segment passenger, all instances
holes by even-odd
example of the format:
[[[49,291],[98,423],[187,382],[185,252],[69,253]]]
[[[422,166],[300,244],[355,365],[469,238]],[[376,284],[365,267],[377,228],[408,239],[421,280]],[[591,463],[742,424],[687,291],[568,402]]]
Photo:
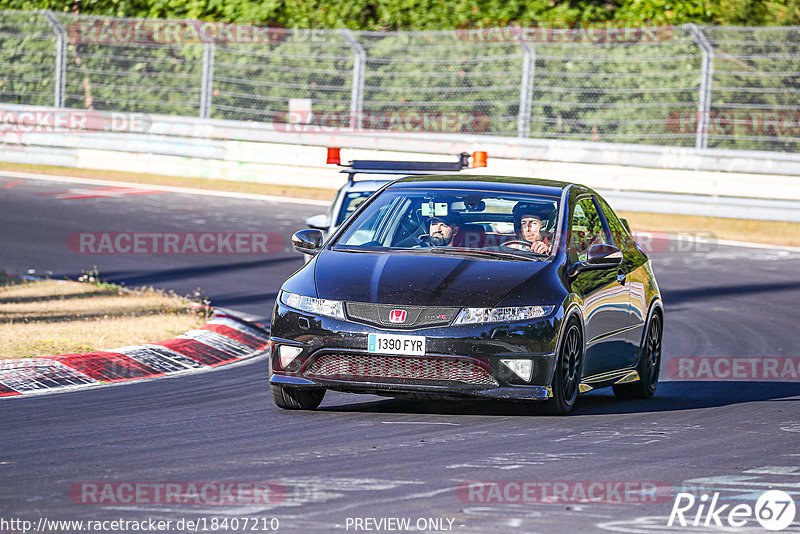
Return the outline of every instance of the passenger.
[[[514,223],[517,236],[530,243],[529,251],[542,254],[549,254],[551,249],[551,242],[544,229],[552,216],[552,208],[548,206],[539,204],[518,203],[513,210]],[[521,245],[518,246],[512,245],[512,247],[524,250]]]
[[[459,232],[461,221],[460,215],[456,212],[451,212],[446,215],[431,217],[428,221],[430,240],[431,245],[436,246],[452,246],[453,238]]]

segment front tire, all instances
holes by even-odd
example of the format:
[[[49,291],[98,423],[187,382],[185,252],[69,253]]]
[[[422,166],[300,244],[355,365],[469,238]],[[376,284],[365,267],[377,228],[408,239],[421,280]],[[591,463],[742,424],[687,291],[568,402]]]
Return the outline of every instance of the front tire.
[[[581,329],[577,321],[571,320],[566,328],[556,364],[552,385],[553,396],[546,401],[531,403],[530,408],[533,413],[545,415],[564,415],[571,411],[577,398],[583,367],[584,346]]]
[[[314,410],[320,405],[325,395],[326,389],[305,389],[281,386],[270,383],[270,388],[275,404],[282,409],[293,410]]]
[[[647,399],[653,397],[657,386],[660,368],[663,327],[660,314],[656,311],[651,317],[646,331],[647,333],[640,352],[640,359],[637,370],[640,380],[629,384],[613,385],[613,390],[616,397],[624,399]]]

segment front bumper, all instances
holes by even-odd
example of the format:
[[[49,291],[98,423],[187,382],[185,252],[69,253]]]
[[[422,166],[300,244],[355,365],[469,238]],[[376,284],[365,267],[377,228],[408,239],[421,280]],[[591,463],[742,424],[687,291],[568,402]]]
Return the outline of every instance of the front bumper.
[[[271,328],[270,383],[286,387],[330,389],[347,392],[386,395],[422,394],[450,397],[472,397],[515,400],[531,400],[546,399],[552,395],[550,388],[559,333],[564,314],[559,309],[549,316],[522,322],[432,327],[427,328],[390,330],[351,321],[313,315],[290,308],[277,301]],[[368,333],[388,333],[426,337],[426,352],[424,356],[393,355],[370,353],[367,349]],[[525,381],[500,362],[504,359],[527,359],[532,361],[532,377]],[[286,369],[279,363],[278,348],[282,345],[297,347],[303,350]]]
[[[309,388],[321,388],[353,393],[385,395],[421,394],[449,397],[470,397],[487,398],[501,400],[544,400],[553,396],[551,386],[530,386],[494,387],[486,389],[439,385],[430,385],[360,381],[352,381],[312,380],[296,376],[276,374],[274,372],[269,380],[270,384],[288,387]]]

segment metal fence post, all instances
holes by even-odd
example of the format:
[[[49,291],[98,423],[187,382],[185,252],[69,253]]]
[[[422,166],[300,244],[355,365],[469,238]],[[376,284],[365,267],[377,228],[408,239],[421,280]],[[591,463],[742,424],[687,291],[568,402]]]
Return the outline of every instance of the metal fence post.
[[[532,92],[535,69],[535,50],[523,37],[521,41],[521,45],[523,53],[523,63],[518,116],[518,137],[529,137],[532,108]]]
[[[696,149],[704,149],[708,147],[708,135],[710,120],[711,98],[713,71],[714,50],[712,45],[705,34],[702,27],[690,23],[685,25],[692,35],[695,41],[702,51],[702,58],[701,75],[698,104],[698,116],[696,138]]]
[[[351,96],[350,122],[349,127],[355,129],[360,130],[362,126],[362,117],[365,77],[366,55],[365,51],[362,45],[358,43],[352,31],[348,29],[340,29],[339,32],[347,43],[353,53],[353,78]]]
[[[209,42],[204,42],[203,47],[200,104],[200,118],[209,118],[211,111],[213,86],[214,66],[215,43],[213,41]]]
[[[66,70],[66,55],[67,51],[66,42],[66,30],[51,10],[42,10],[42,13],[47,20],[54,32],[56,37],[55,77],[54,104],[56,108],[64,108],[64,101]]]

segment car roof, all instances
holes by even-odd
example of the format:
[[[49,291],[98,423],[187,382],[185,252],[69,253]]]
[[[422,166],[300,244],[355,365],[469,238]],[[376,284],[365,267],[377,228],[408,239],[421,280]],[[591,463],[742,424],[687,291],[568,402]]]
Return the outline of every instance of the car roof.
[[[452,189],[456,188],[473,189],[481,189],[517,193],[535,194],[558,197],[562,195],[564,189],[575,184],[566,182],[534,178],[499,176],[475,175],[426,175],[422,176],[411,176],[397,180],[389,188],[403,188],[412,187],[418,184],[431,189]]]

